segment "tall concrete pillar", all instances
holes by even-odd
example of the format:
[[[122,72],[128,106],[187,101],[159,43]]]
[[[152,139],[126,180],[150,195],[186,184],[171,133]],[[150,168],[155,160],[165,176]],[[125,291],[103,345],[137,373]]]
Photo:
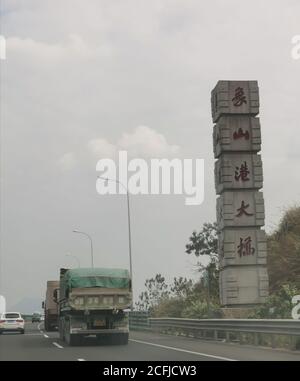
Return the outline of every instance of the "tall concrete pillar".
[[[261,149],[261,128],[258,116],[259,110],[259,91],[257,81],[219,81],[213,90],[211,99],[212,109],[212,118],[214,123],[213,140],[215,161],[215,184],[217,197],[217,218],[219,242],[220,280],[220,294],[221,304],[226,307],[250,307],[264,302],[268,294],[267,254],[266,237],[263,229],[264,225],[265,215],[263,194],[260,190],[263,185],[262,159],[258,153]]]

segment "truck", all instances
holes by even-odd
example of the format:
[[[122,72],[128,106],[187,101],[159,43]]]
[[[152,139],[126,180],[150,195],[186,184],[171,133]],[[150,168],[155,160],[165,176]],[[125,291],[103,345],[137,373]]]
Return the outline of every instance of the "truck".
[[[59,331],[60,339],[66,342],[69,346],[81,344],[84,337],[91,336],[95,337],[100,341],[123,345],[128,344],[129,330],[128,311],[132,303],[132,298],[131,279],[128,270],[122,269],[96,268],[75,268],[73,269],[60,269],[60,285],[59,296],[57,299],[59,314]]]
[[[59,289],[59,281],[47,281],[47,285],[46,296],[45,300],[42,305],[42,306],[44,310],[44,326],[46,331],[53,331],[57,330],[58,324],[58,306],[53,294],[57,294]]]

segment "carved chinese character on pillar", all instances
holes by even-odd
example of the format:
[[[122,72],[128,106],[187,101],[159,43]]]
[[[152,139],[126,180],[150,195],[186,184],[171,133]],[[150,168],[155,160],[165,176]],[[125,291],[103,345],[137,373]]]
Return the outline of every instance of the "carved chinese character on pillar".
[[[232,101],[235,107],[239,107],[240,106],[244,103],[247,104],[246,95],[245,97],[244,89],[240,87],[237,87],[235,90],[235,95],[232,99]]]
[[[241,217],[243,215],[249,216],[253,216],[253,213],[251,213],[248,211],[246,210],[249,208],[250,204],[248,204],[246,205],[244,200],[242,200],[240,208],[237,209],[237,212],[236,217]]]
[[[235,172],[235,180],[237,181],[241,180],[243,182],[248,181],[250,180],[248,176],[249,176],[250,172],[248,168],[247,162],[245,160],[241,165],[240,167],[236,167]]]
[[[249,235],[246,239],[240,238],[240,242],[237,248],[237,252],[241,258],[243,256],[254,255],[255,251],[255,248],[251,246],[251,243],[252,241],[250,236]]]
[[[249,140],[250,135],[248,130],[245,130],[245,131],[241,128],[239,128],[237,132],[236,130],[233,134],[233,139],[235,140],[244,138],[245,140]]]

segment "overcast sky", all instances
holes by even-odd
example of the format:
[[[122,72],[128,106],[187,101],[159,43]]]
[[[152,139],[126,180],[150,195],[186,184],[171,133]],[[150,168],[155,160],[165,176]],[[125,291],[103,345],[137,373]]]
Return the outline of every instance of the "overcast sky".
[[[203,158],[205,162],[205,200],[201,206],[185,206],[184,196],[131,196],[134,283],[137,295],[142,290],[145,279],[159,272],[170,279],[176,276],[195,277],[194,267],[195,259],[185,253],[185,244],[193,229],[199,230],[204,222],[215,220],[215,194],[213,172],[212,122],[210,110],[210,92],[219,79],[254,79],[259,81],[261,103],[262,149],[267,232],[275,228],[285,208],[300,201],[299,151],[300,107],[300,62],[291,58],[291,38],[300,33],[300,4],[298,0],[255,0],[248,2],[233,0],[87,0],[1,0],[1,34],[7,38],[7,59],[1,63],[1,290],[11,306],[25,297],[42,298],[47,280],[58,278],[59,268],[77,263],[65,253],[76,255],[84,267],[90,264],[88,240],[72,231],[74,227],[90,233],[94,241],[95,265],[128,267],[126,197],[122,196],[99,196],[95,190],[96,164],[99,159],[109,157],[119,149],[127,149],[132,156],[149,158],[158,157]]]

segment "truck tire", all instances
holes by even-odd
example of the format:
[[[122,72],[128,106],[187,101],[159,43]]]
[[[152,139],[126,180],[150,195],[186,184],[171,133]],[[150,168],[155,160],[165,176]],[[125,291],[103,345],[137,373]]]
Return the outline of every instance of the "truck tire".
[[[82,341],[82,337],[79,335],[75,335],[70,333],[70,331],[69,322],[65,322],[64,327],[64,341],[65,341],[67,345],[71,346],[75,346],[80,345],[80,344]]]
[[[128,333],[119,333],[110,336],[110,344],[117,345],[128,345],[129,335]]]
[[[59,324],[59,334],[60,340],[65,341],[64,331],[63,327],[63,323],[60,319]]]
[[[77,346],[81,344],[81,336],[72,334],[68,334],[66,337],[66,343],[70,346]]]
[[[49,320],[45,318],[44,325],[45,331],[50,331],[50,327],[48,321]]]
[[[71,335],[68,329],[66,322],[64,322],[63,330],[63,334],[64,340],[68,346],[69,344],[70,346],[70,341],[71,341],[70,337]]]
[[[78,346],[82,344],[83,338],[82,336],[78,335],[71,335],[71,342],[72,344],[70,345]]]
[[[128,345],[129,337],[129,333],[121,333],[119,337],[119,344],[122,345]]]

